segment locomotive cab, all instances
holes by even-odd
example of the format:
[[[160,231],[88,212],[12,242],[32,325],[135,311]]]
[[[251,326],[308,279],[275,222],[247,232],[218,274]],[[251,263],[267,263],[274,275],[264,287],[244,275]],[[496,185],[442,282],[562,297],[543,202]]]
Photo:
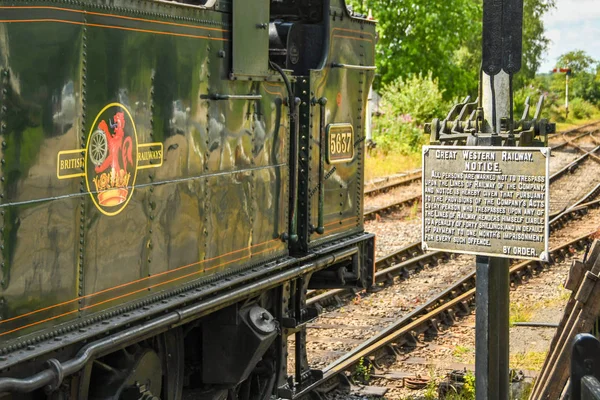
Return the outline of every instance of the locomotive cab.
[[[350,231],[359,234],[363,231],[363,210],[364,126],[367,96],[374,74],[374,22],[351,14],[343,0],[260,0],[251,3],[241,0],[233,0],[233,30],[230,80],[277,81],[286,80],[290,82],[283,102],[292,103],[294,98],[300,106],[288,108],[290,116],[290,196],[289,245],[292,254],[306,254],[337,237],[347,236]],[[358,284],[368,286],[371,273],[363,269],[364,263],[355,257],[351,262],[313,278],[311,285],[317,287],[352,286]]]
[[[269,60],[284,69],[292,71],[293,75],[298,76],[308,75],[311,69],[318,69],[323,62],[324,57],[325,40],[325,21],[323,13],[324,7],[324,0],[312,2],[308,7],[302,8],[296,5],[294,10],[283,2],[273,2],[271,20],[269,27]]]

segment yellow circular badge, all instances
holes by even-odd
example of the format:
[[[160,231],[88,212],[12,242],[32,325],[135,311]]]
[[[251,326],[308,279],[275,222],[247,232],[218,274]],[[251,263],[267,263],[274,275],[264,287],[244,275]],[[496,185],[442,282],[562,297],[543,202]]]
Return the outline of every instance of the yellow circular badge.
[[[85,174],[87,189],[96,207],[105,215],[112,216],[119,214],[127,205],[131,198],[134,190],[138,166],[138,144],[136,127],[129,110],[123,105],[119,103],[110,103],[97,114],[88,137],[86,148]]]

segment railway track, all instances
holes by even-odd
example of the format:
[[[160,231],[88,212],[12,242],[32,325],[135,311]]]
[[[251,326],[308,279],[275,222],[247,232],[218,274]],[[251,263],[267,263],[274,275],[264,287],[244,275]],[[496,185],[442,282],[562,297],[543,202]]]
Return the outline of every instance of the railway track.
[[[475,295],[475,274],[473,273],[464,277],[452,287],[446,290],[426,304],[414,310],[349,353],[324,369],[324,380],[328,380],[345,371],[366,357],[375,356],[370,362],[376,361],[378,352],[391,345],[397,348],[416,343],[419,335],[426,334],[435,335],[442,324],[451,326],[458,317],[466,316],[474,309]],[[510,270],[512,284],[518,284],[527,280],[544,268],[536,262],[523,262],[513,265]],[[591,233],[590,233],[551,250],[551,254],[554,259],[571,252],[573,248],[582,249],[590,242]],[[390,353],[384,352],[385,356]]]
[[[560,135],[564,140],[551,146],[555,157],[561,157],[565,162],[556,164],[566,164],[560,166],[558,170],[551,175],[550,180],[551,184],[568,173],[573,173],[582,165],[590,160],[594,160],[600,164],[600,157],[598,154],[600,151],[600,140],[595,139],[594,135],[597,131],[596,127],[600,126],[600,120],[593,123],[564,132]],[[365,220],[372,220],[390,213],[413,205],[421,201],[421,193],[406,196],[400,200],[388,204],[371,207],[364,212],[364,216]],[[365,191],[365,196],[374,196],[380,194],[389,192],[399,187],[409,185],[414,185],[421,180],[421,171],[413,171],[405,175],[399,180]],[[575,142],[588,139],[593,143],[593,147],[590,151]],[[564,203],[563,205],[551,210],[551,215],[556,216],[565,209]],[[566,150],[569,147],[575,151],[575,154]],[[581,133],[582,128],[587,130]],[[600,176],[600,170],[596,175]],[[562,153],[566,155],[557,156]]]
[[[580,152],[584,153],[560,169],[550,176],[550,184],[556,186],[562,184],[561,180],[569,181],[565,191],[569,194],[555,196],[551,196],[550,218],[550,226],[551,230],[569,221],[565,211],[576,208],[575,212],[585,212],[585,208],[579,206],[585,203],[589,203],[600,194],[600,166],[596,154],[600,152],[600,146],[596,146],[590,151],[586,151],[577,145]],[[410,244],[376,261],[376,268],[375,283],[379,285],[392,282],[395,277],[407,278],[411,273],[419,270],[428,265],[433,265],[450,257],[447,253],[439,252],[432,252],[423,254],[420,241]],[[340,296],[350,294],[344,288],[320,293],[313,291],[309,292],[309,305],[321,308],[339,301]],[[364,212],[365,219],[373,219],[375,214],[384,215],[420,201],[422,196],[420,194],[393,204]],[[584,176],[591,175],[589,179],[581,179],[586,186],[590,179],[594,185],[590,191],[588,186],[575,191],[572,182],[574,172]],[[587,136],[593,135],[594,131],[589,131],[577,134],[570,142],[563,142],[557,146],[562,146]],[[587,163],[596,169],[598,173],[586,171],[581,167]],[[575,130],[563,133],[563,135],[572,134]],[[552,201],[552,197],[557,197],[561,199]],[[586,126],[600,124],[600,121]],[[412,172],[413,178],[416,172]]]
[[[378,182],[370,185],[370,188],[364,191],[364,196],[368,197],[377,195],[388,192],[393,189],[407,185],[421,180],[421,169],[416,170],[412,171],[402,174],[385,178]]]
[[[369,360],[377,360],[377,353],[390,354],[382,349],[392,344],[396,347],[415,343],[415,335],[431,332],[435,333],[439,324],[451,324],[455,317],[470,313],[474,300],[474,290],[475,274],[472,272],[444,291],[426,304],[414,310],[357,347],[325,368],[323,379],[301,393],[306,393],[324,385],[330,391],[330,385],[324,384],[341,372],[346,370],[366,356],[371,356]],[[419,241],[408,245],[397,251],[376,261],[377,271],[375,278],[377,289],[392,284],[395,277],[408,278],[411,273],[417,272],[427,266],[435,265],[439,262],[451,258],[448,253],[438,252],[422,253]],[[600,200],[594,200],[600,193],[600,182],[590,190],[571,204],[553,213],[550,223],[551,231],[559,230],[572,220],[581,218],[591,210],[599,212]],[[582,154],[552,175],[553,182],[578,169],[585,160],[595,160],[595,153],[600,150],[600,146],[595,146],[590,152],[574,143],[568,145]],[[516,285],[528,279],[545,267],[539,262],[520,262],[511,266],[511,284]],[[319,307],[341,302],[341,297],[353,294],[343,290],[335,290],[322,293],[314,293],[308,301],[309,305]],[[551,260],[562,259],[575,248],[580,249],[589,241],[590,233],[556,246],[551,251]],[[584,132],[571,139],[571,143],[593,136],[593,132]]]
[[[553,139],[549,140],[549,144],[552,150],[559,150],[564,148],[572,144],[572,142],[589,135],[593,128],[598,128],[600,125],[600,121],[596,121],[591,123],[568,130],[563,132],[559,135],[555,135]],[[559,137],[561,141],[557,143],[552,143],[558,139]],[[580,131],[585,130],[584,133]]]
[[[417,272],[428,266],[435,266],[438,262],[447,260],[451,258],[451,254],[438,251],[424,253],[418,240],[398,250],[376,260],[375,264],[376,270],[375,279],[376,291],[382,286],[392,284],[396,276],[405,279],[409,277],[411,273]],[[600,193],[600,182],[589,191],[559,212],[551,213],[549,223],[551,232],[561,228],[575,218],[585,215],[589,210],[600,208],[600,200],[594,200]],[[321,309],[332,304],[341,303],[342,296],[355,294],[345,289],[337,289],[323,292],[309,291],[308,305]],[[564,174],[561,169],[555,176]],[[566,166],[564,170],[569,170]]]
[[[595,197],[599,189],[600,181],[600,160],[597,155],[600,151],[600,146],[596,146],[590,151],[586,152],[553,174],[549,178],[551,186],[558,187],[558,189],[551,190],[550,209],[550,217],[551,219],[557,216],[568,208],[586,202]],[[591,183],[593,191],[586,193],[589,189]]]
[[[417,342],[420,335],[436,335],[442,325],[449,326],[453,324],[456,319],[470,314],[474,307],[476,272],[472,271],[457,281],[450,287],[444,290],[424,304],[402,317],[323,369],[323,378],[297,395],[320,390],[327,393],[339,383],[334,378],[362,360],[367,359],[372,363],[376,364],[378,359],[384,356],[389,356],[390,352],[385,349],[391,349],[393,353],[398,354],[398,349],[404,346],[414,346]],[[550,253],[551,264],[565,258],[576,250],[583,250],[590,241],[598,229],[594,229],[587,233],[565,241],[551,248]],[[510,271],[511,286],[516,286],[527,281],[545,268],[545,264],[535,261],[513,262]],[[571,221],[580,217],[591,210],[600,208],[600,199],[571,208],[566,211],[554,221],[554,229],[561,229],[567,220]]]

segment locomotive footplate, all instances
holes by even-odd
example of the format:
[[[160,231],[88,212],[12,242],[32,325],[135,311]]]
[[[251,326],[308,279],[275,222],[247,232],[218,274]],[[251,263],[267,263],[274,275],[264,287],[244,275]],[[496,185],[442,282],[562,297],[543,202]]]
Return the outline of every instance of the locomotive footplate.
[[[348,261],[359,254],[367,261],[373,258],[374,234],[362,233],[319,247],[311,254],[301,258],[286,257],[272,262],[255,265],[229,278],[210,282],[200,280],[169,292],[160,293],[150,299],[97,315],[68,326],[61,326],[42,337],[24,337],[18,341],[30,346],[27,353],[20,352],[21,345],[13,344],[0,360],[0,371],[10,371],[10,377],[0,377],[0,392],[29,392],[48,385],[57,388],[61,380],[85,367],[88,362],[101,355],[172,328],[183,325],[225,307],[295,280],[301,280],[303,289],[307,289],[310,275]],[[372,281],[373,266],[361,269],[359,282]],[[66,356],[67,361],[59,361],[53,358],[59,352]],[[31,376],[32,369],[38,371],[36,375]],[[303,325],[305,317],[297,320]],[[83,348],[79,343],[88,343]],[[49,364],[52,368],[42,367]]]
[[[282,300],[280,319],[282,325],[281,346],[281,366],[286,371],[287,340],[293,336],[295,341],[294,372],[293,376],[281,374],[277,391],[279,397],[286,399],[293,399],[299,393],[323,378],[323,371],[311,369],[308,360],[306,351],[307,335],[306,327],[309,322],[318,316],[318,312],[315,308],[306,306],[308,288],[367,288],[372,285],[374,274],[374,234],[362,233],[344,238],[318,247],[313,250],[312,256],[317,257],[313,263],[330,255],[336,255],[324,268],[318,268],[309,274],[305,274],[284,285]]]
[[[356,244],[356,251],[352,256],[342,260],[337,260],[331,265],[324,269],[313,274],[309,287],[311,289],[359,288],[360,289],[367,289],[372,286],[375,272],[374,254],[375,242],[375,235],[367,233],[332,242],[315,249],[313,252],[319,255],[329,253],[350,244]]]

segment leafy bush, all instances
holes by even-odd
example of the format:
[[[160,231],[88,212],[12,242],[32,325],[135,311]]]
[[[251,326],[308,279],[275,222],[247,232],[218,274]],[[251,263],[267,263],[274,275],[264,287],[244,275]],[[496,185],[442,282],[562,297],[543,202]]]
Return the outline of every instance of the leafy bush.
[[[383,105],[388,107],[393,111],[395,116],[404,115],[408,115],[418,126],[436,117],[439,117],[447,111],[447,106],[442,98],[443,92],[439,87],[438,80],[432,78],[431,71],[425,77],[421,74],[413,76],[407,79],[398,78],[390,84],[384,87],[382,99]]]
[[[408,154],[418,151],[423,143],[424,137],[422,125],[436,117],[443,117],[447,111],[448,105],[442,100],[442,92],[439,88],[437,79],[433,79],[430,72],[427,76],[418,75],[405,80],[400,78],[384,88],[381,101],[381,115],[374,119],[373,136],[380,150],[386,154],[393,151]]]
[[[597,115],[599,111],[598,108],[589,102],[579,98],[570,99],[569,106],[569,121],[585,119],[590,119]],[[550,102],[545,108],[548,112],[543,114],[551,121],[556,122],[568,122],[566,118],[566,108],[562,98],[560,102]]]
[[[587,101],[580,98],[576,98],[570,101],[569,108],[570,115],[572,112],[572,117],[578,119],[587,119],[592,117],[598,112],[598,108],[597,108],[591,103]]]
[[[406,155],[418,151],[423,143],[424,135],[423,130],[415,126],[408,115],[402,115],[394,117],[393,110],[390,109],[386,114],[376,118],[373,133],[373,137],[379,150],[385,154],[392,152],[397,152]]]
[[[565,122],[566,120],[566,110],[564,105],[550,104],[552,105],[546,106],[545,110],[547,110],[547,113],[545,113],[545,117],[547,117],[550,121],[555,122]]]

